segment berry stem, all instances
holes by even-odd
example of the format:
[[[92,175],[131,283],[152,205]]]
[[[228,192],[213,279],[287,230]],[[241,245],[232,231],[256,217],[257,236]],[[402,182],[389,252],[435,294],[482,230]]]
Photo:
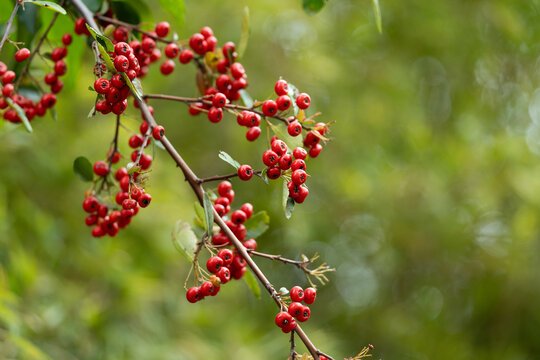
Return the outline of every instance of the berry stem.
[[[205,183],[207,182],[223,180],[224,180],[239,176],[238,175],[237,171],[236,173],[226,174],[228,175],[222,175],[198,179],[199,184]],[[260,176],[262,174],[262,170],[257,170],[253,171],[254,175]]]
[[[19,7],[22,2],[23,1],[17,0],[11,15],[9,19],[5,28],[5,32],[0,43],[0,52],[8,37],[10,29],[13,23],[15,15],[17,12]]]
[[[30,67],[32,61],[35,55],[39,53],[39,50],[58,17],[60,13],[55,12],[51,21],[47,28],[41,37],[38,43],[31,53],[31,54],[27,61],[25,66],[22,70],[16,81],[14,88],[18,89],[19,85],[22,80],[23,76],[27,73]],[[63,7],[65,0],[62,0],[60,4]]]

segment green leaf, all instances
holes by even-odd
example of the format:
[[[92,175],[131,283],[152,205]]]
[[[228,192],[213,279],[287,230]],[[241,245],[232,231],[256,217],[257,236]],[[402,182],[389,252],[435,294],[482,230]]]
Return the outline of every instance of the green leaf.
[[[193,262],[194,256],[196,249],[198,240],[189,224],[180,220],[175,223],[172,233],[172,241],[174,246],[185,258],[191,262]]]
[[[304,10],[308,15],[312,15],[318,13],[325,5],[327,0],[302,0],[302,5]]]
[[[160,6],[172,16],[176,23],[176,27],[180,27],[184,25],[184,20],[185,8],[183,0],[159,0]]]
[[[203,196],[203,200],[205,216],[206,227],[207,233],[210,239],[212,236],[212,231],[214,219],[213,206],[211,201],[208,195],[209,194],[205,192]]]
[[[292,104],[295,117],[297,115],[298,115],[300,109],[298,107],[296,103],[296,98],[299,92],[297,88],[292,84],[288,83],[288,94],[291,99]]]
[[[102,1],[100,0],[82,0],[82,1],[89,9],[90,10],[95,13],[96,12],[100,9],[102,5]]]
[[[143,94],[143,91],[141,82],[139,78],[135,78],[132,82],[133,85],[137,91],[141,94]]]
[[[118,18],[120,20],[132,24],[140,24],[142,19],[151,20],[152,18],[152,12],[145,1],[141,0],[130,0],[128,1],[115,1],[109,2],[112,8],[114,13]]]
[[[8,103],[10,107],[14,109],[21,120],[25,127],[28,132],[32,133],[33,130],[27,117],[23,109],[10,98],[8,97],[6,98],[5,98]]]
[[[249,218],[244,224],[246,228],[247,232],[247,238],[256,238],[258,237],[268,230],[269,226],[270,218],[266,211],[260,211]]]
[[[93,106],[92,107],[89,113],[88,114],[87,118],[90,118],[94,116],[96,112],[95,109],[95,105]]]
[[[101,35],[98,30],[93,28],[87,24],[86,25],[87,27],[90,32],[95,40],[109,52],[114,52],[114,46],[110,39],[105,36]]]
[[[228,163],[237,169],[240,167],[240,164],[230,156],[230,155],[223,151],[220,151],[218,157],[219,155],[219,158]]]
[[[106,52],[106,47],[109,46],[108,43],[112,44],[108,38],[99,35],[97,30],[91,27],[87,23],[87,27],[92,36],[96,41],[99,52],[109,70],[113,72],[117,72],[116,71],[115,67],[107,51]],[[130,81],[129,87],[133,87]],[[103,39],[108,39],[108,42]],[[126,74],[126,78],[128,79]],[[113,48],[114,51],[114,45]],[[124,74],[126,73],[121,73]]]
[[[205,213],[203,208],[197,200],[194,204],[195,215],[195,224],[196,226],[204,229],[205,227]]]
[[[73,170],[76,175],[82,180],[86,182],[89,182],[93,180],[93,169],[92,165],[89,160],[85,157],[84,156],[80,156],[75,159],[73,165]]]
[[[244,279],[249,288],[253,293],[256,297],[256,298],[260,300],[261,298],[261,290],[259,284],[252,273],[251,270],[247,270],[244,275]]]
[[[25,0],[24,3],[30,3],[49,9],[57,12],[61,14],[66,15],[66,10],[59,5],[53,2],[48,1],[36,0]]]
[[[293,199],[289,197],[287,200],[286,206],[285,209],[285,216],[288,220],[292,216],[292,212],[294,209],[295,203]]]
[[[19,7],[17,14],[20,23],[24,24],[24,27],[30,34],[35,35],[41,26],[42,23],[38,15],[39,6],[31,4],[27,4],[24,8]],[[17,40],[22,40],[19,36]],[[28,46],[30,45],[28,42]]]
[[[246,107],[251,108],[253,107],[254,102],[251,96],[243,89],[242,88],[239,92],[239,93],[241,97],[242,101]]]
[[[270,124],[270,129],[277,135],[279,139],[283,140],[291,151],[295,148],[298,147],[302,147],[303,145],[303,139],[302,135],[299,135],[295,137],[290,136],[285,126],[279,125]]]
[[[130,175],[141,170],[141,167],[139,166],[134,162],[131,162],[127,164],[126,169],[128,170],[128,174]]]
[[[121,72],[123,73],[120,73],[123,77],[126,83],[131,90],[134,95],[138,99],[142,101],[142,93],[139,92],[139,91],[134,85],[125,72]]]
[[[242,31],[241,36],[238,47],[237,51],[238,55],[238,58],[242,58],[243,55],[247,47],[249,35],[249,17],[250,17],[249,13],[249,9],[246,5],[243,10]]]
[[[378,0],[372,0],[374,9],[376,23],[378,31],[381,35],[382,31],[382,19],[381,12]]]
[[[153,143],[154,145],[162,150],[166,150],[166,149],[161,141],[157,140],[154,140]]]

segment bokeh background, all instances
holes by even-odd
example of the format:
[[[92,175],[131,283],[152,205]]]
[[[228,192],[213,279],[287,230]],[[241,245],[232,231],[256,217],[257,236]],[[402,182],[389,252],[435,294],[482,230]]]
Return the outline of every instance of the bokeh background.
[[[540,199],[540,1],[484,0],[398,1],[380,0],[384,32],[378,33],[371,1],[331,0],[319,14],[307,16],[298,0],[247,1],[185,0],[186,24],[173,24],[182,39],[209,24],[221,42],[240,39],[243,6],[250,7],[251,33],[243,63],[249,75],[249,93],[262,100],[271,94],[274,82],[281,76],[312,96],[312,111],[322,111],[322,121],[333,121],[331,141],[316,160],[308,162],[310,197],[285,221],[280,204],[281,183],[266,185],[261,181],[235,184],[238,204],[248,201],[271,214],[270,230],[259,240],[260,250],[292,257],[317,252],[338,271],[330,275],[330,284],[322,289],[304,328],[318,347],[338,359],[358,353],[363,345],[373,344],[376,359],[540,359],[539,251]],[[68,89],[58,100],[58,121],[48,117],[33,122],[33,135],[0,122],[0,359],[287,359],[288,339],[273,323],[276,307],[266,295],[258,301],[243,282],[229,283],[218,296],[193,305],[186,302],[183,284],[190,265],[173,247],[170,234],[176,220],[192,221],[194,196],[166,153],[157,150],[149,187],[153,203],[115,238],[92,239],[80,205],[88,185],[74,176],[72,162],[80,154],[94,161],[104,158],[114,132],[113,116],[86,118],[94,97],[87,87],[93,82],[91,57],[81,38],[76,39],[68,61]],[[184,104],[155,103],[156,117],[166,126],[168,136],[198,175],[207,176],[230,172],[231,167],[217,158],[218,150],[226,151],[241,162],[259,164],[265,141],[249,144],[231,116],[216,126],[202,117],[190,117]],[[195,96],[194,68],[178,66],[172,77],[162,77],[157,66],[144,80],[145,91]],[[290,267],[258,260],[276,287],[306,284],[302,274]],[[154,1],[146,1],[145,21],[173,19]],[[137,129],[139,116],[131,109],[124,121],[127,128]],[[5,22],[14,2],[1,0],[0,22]],[[66,16],[52,32],[57,38],[72,26]],[[128,130],[121,130],[121,149],[127,154]],[[8,44],[0,59],[8,61],[11,50]],[[76,50],[86,51],[82,64]]]

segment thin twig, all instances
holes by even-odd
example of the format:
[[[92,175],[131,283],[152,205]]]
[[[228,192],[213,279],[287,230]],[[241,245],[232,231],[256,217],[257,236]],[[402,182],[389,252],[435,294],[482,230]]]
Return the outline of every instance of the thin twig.
[[[17,12],[20,5],[20,4],[24,2],[21,0],[17,0],[11,15],[7,23],[4,34],[1,41],[0,42],[0,52],[8,37],[10,29],[13,23],[15,15]]]
[[[296,359],[295,342],[294,335],[295,337],[295,332],[294,328],[291,332],[290,341],[291,346],[290,347],[290,354],[289,358],[292,360],[294,360]]]
[[[222,175],[216,176],[199,179],[198,180],[199,184],[205,183],[207,182],[223,180],[229,179],[238,176],[238,173],[230,173],[232,174]],[[261,170],[256,170],[252,172],[254,173],[252,174],[259,176],[261,175],[263,171]]]

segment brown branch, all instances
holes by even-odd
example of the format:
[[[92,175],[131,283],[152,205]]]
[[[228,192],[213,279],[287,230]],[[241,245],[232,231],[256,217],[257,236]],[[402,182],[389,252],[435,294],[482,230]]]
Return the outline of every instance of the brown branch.
[[[245,260],[250,268],[260,281],[279,307],[283,308],[283,303],[279,295],[273,286],[249,255],[246,249],[239,240],[229,228],[214,208],[214,220],[221,229],[231,241],[236,248],[238,252]],[[203,205],[204,190],[199,182],[200,180],[194,173],[165,136],[164,136],[161,141],[167,151],[176,164],[181,170],[197,197],[201,205]],[[317,349],[299,325],[295,330],[302,341],[315,360],[320,360],[319,353]],[[72,4],[76,7],[87,22],[91,26],[98,29],[92,14],[81,0],[70,0]],[[158,125],[149,110],[148,106],[142,99],[138,99],[134,94],[144,118],[151,127]]]
[[[229,179],[238,176],[238,173],[230,173],[232,174],[222,175],[218,175],[216,176],[199,179],[198,180],[199,184],[205,183],[207,182],[223,180]],[[261,175],[263,171],[261,170],[256,170],[252,172],[254,173],[252,174],[259,176]]]
[[[30,56],[25,66],[21,72],[15,84],[15,89],[18,89],[20,83],[24,75],[28,71],[32,61],[34,57],[37,53],[39,53],[40,48],[59,15],[59,13],[55,12],[51,21],[47,28],[41,37],[37,45],[33,51],[32,51]],[[64,6],[64,0],[62,0],[60,4],[60,6]]]
[[[0,52],[8,37],[10,29],[13,23],[15,15],[17,12],[19,7],[23,2],[23,0],[17,0],[11,15],[7,23],[5,30],[5,32],[0,43]]]

